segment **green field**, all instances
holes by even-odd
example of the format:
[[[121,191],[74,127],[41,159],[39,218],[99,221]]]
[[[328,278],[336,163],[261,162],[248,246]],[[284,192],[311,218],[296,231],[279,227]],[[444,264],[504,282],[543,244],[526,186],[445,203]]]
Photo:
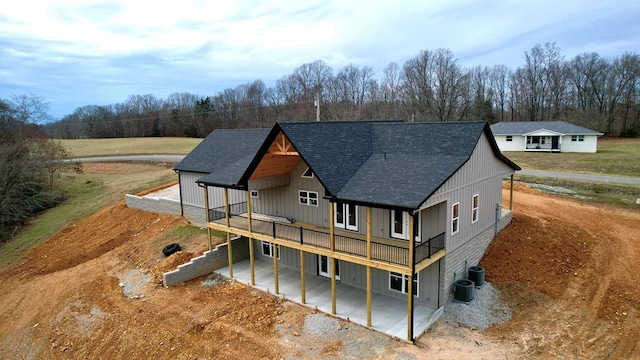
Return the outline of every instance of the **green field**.
[[[59,180],[65,189],[66,200],[56,207],[45,211],[34,218],[26,228],[14,239],[0,246],[0,269],[21,263],[27,253],[33,248],[66,226],[85,217],[110,204],[123,200],[125,193],[134,193],[176,180],[175,173],[169,168],[165,166],[146,164],[84,164],[84,174],[66,174]]]
[[[186,155],[197,145],[203,140],[196,138],[156,137],[151,138],[146,137],[144,138],[125,138],[103,139],[90,139],[60,140],[62,144],[69,148],[73,156],[78,158],[104,156],[125,155],[144,155],[149,154],[168,155]]]
[[[594,154],[582,153],[551,153],[517,152],[504,152],[506,156],[523,168],[529,169],[581,173],[603,174],[623,176],[640,177],[640,139],[601,138],[598,142],[598,152]]]

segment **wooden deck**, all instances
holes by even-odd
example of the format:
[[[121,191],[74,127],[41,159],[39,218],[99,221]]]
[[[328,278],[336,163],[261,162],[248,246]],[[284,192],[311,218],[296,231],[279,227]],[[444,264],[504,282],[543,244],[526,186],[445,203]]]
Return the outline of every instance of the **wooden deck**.
[[[209,227],[214,229],[260,240],[272,242],[279,245],[369,266],[406,274],[410,272],[409,241],[394,240],[375,237],[371,237],[371,249],[368,257],[368,250],[367,235],[337,229],[334,231],[335,239],[332,247],[329,229],[309,224],[297,222],[293,224],[252,219],[252,231],[249,232],[248,218],[246,214],[236,215],[229,219],[230,228],[226,228],[226,219],[219,219],[210,223]],[[420,267],[424,268],[444,256],[444,250],[441,250],[430,257],[420,262]]]

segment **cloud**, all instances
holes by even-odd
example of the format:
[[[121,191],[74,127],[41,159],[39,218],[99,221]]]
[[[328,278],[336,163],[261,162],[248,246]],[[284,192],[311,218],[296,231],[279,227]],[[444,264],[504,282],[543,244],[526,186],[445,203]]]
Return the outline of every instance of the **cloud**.
[[[593,0],[484,1],[476,0],[435,1],[381,0],[361,1],[315,0],[295,2],[279,0],[261,1],[206,1],[190,0],[167,3],[132,1],[38,0],[6,3],[0,16],[0,74],[3,80],[0,98],[8,98],[11,94],[29,92],[43,95],[51,102],[53,115],[61,116],[72,112],[76,107],[89,104],[103,105],[123,101],[128,95],[152,93],[160,98],[181,90],[209,96],[227,88],[261,79],[269,86],[302,64],[322,59],[336,71],[351,63],[372,67],[379,77],[387,63],[395,62],[400,65],[423,49],[449,48],[464,66],[505,64],[513,69],[521,65],[524,53],[537,43],[556,42],[568,58],[586,51],[595,51],[606,57],[640,51],[640,23],[636,18],[640,10],[640,2],[620,0],[605,3]]]

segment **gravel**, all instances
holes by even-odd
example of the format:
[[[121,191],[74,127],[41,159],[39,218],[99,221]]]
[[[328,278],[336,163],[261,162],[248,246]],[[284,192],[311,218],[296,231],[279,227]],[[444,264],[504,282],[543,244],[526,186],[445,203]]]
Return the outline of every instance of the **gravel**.
[[[303,325],[299,333],[283,327],[279,329],[283,337],[283,342],[299,350],[295,356],[285,356],[284,360],[303,359],[337,358],[344,359],[373,359],[416,360],[413,355],[403,352],[390,352],[391,348],[399,343],[388,336],[359,325],[321,313],[307,314]]]
[[[552,186],[541,184],[537,184],[533,183],[528,185],[532,188],[537,189],[547,192],[559,194],[573,195],[577,194],[577,192],[566,188],[556,186]]]
[[[485,285],[479,289],[475,289],[475,298],[468,304],[453,302],[453,298],[451,297],[445,307],[445,310],[439,320],[445,323],[456,326],[463,326],[475,329],[483,330],[491,326],[508,321],[512,315],[512,311],[502,300],[500,291],[494,288],[491,283],[485,282]]]

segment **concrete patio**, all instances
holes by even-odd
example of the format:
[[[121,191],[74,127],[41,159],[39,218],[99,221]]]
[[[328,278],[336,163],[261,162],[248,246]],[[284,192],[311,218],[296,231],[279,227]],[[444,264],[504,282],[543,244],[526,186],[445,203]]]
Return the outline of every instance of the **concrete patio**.
[[[372,327],[376,330],[401,339],[407,340],[407,303],[406,298],[400,299],[372,292]],[[336,288],[336,316],[361,325],[366,326],[367,321],[366,290],[342,284],[338,281]],[[305,274],[306,296],[306,306],[312,307],[331,315],[331,282],[329,278]],[[279,265],[279,295],[297,303],[301,303],[300,270]],[[273,263],[261,260],[255,260],[255,288],[273,294],[275,286],[274,281]],[[442,310],[437,311],[422,305],[414,304],[414,336],[418,337],[440,316]],[[241,262],[233,264],[234,279],[239,282],[250,286],[250,264],[249,259]],[[219,274],[228,277],[229,273],[228,266],[215,271]]]

